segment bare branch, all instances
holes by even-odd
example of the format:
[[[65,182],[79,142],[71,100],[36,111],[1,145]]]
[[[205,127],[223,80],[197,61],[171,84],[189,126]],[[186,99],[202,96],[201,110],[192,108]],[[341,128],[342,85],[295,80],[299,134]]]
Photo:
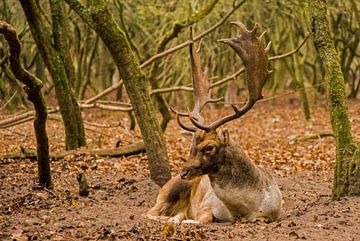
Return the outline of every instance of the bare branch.
[[[180,49],[181,49],[188,46],[189,45],[191,41],[187,41],[183,43],[164,51],[153,56],[147,60],[143,62],[140,66],[140,68],[145,68],[158,59],[173,53]],[[233,9],[228,13],[217,23],[213,26],[194,38],[195,42],[199,40],[216,29],[224,23],[236,10],[246,2],[246,0],[244,0],[239,3],[233,6]]]
[[[3,105],[3,106],[0,107],[0,110],[5,109],[3,108],[7,108],[6,107],[12,100],[16,95],[18,92],[18,90],[16,90],[13,94]]]
[[[93,97],[85,101],[84,104],[90,104],[107,95],[116,90],[123,84],[123,80],[120,80],[119,82],[109,87],[100,93]]]
[[[91,104],[79,104],[79,107],[82,109],[97,108],[105,110],[118,111],[128,112],[133,110],[133,108],[131,107],[124,107],[112,105],[108,105],[97,103],[93,103]]]
[[[294,54],[298,53],[310,36],[308,34],[299,45],[297,48],[286,53],[281,55],[277,55],[272,57],[269,57],[269,63],[270,61],[279,60],[288,57]],[[193,91],[193,87],[183,86],[176,86],[172,87],[157,89],[152,90],[151,93],[164,93],[176,91],[189,91],[189,92]],[[235,73],[224,78],[220,80],[210,84],[210,89],[211,89],[227,82],[245,72],[245,68],[241,68],[236,72]]]
[[[65,0],[70,7],[71,5],[71,9],[75,11],[91,28],[95,29],[96,24],[94,22],[91,16],[89,9],[88,9],[83,5],[82,5],[80,1],[76,0]]]
[[[269,62],[270,61],[281,59],[292,55],[298,52],[299,52],[299,51],[308,39],[310,35],[308,33],[303,40],[296,49],[293,50],[284,54],[275,56],[269,58]]]

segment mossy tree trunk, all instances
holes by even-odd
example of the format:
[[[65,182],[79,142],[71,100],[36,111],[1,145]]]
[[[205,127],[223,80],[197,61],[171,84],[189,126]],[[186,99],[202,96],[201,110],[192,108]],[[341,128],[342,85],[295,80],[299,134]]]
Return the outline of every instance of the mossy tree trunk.
[[[352,135],[351,126],[349,119],[345,93],[345,84],[343,74],[341,70],[340,61],[331,36],[327,16],[327,11],[326,0],[308,0],[310,20],[310,25],[313,36],[314,45],[318,52],[325,74],[325,79],[328,84],[331,123],[336,143],[336,163],[333,186],[333,198],[336,199],[343,196],[354,195],[360,195],[360,150]]]
[[[71,8],[79,14],[81,18],[91,26],[99,35],[109,50],[115,62],[121,77],[124,81],[124,84],[133,107],[135,116],[139,125],[143,138],[148,158],[148,162],[150,170],[150,177],[160,186],[164,185],[171,177],[166,148],[161,129],[156,119],[154,103],[151,100],[148,89],[148,83],[132,51],[128,40],[125,33],[119,27],[112,17],[104,1],[96,0],[89,2],[90,7],[86,8],[78,0],[65,0]]]
[[[72,88],[72,83],[74,78],[73,71],[68,55],[69,55],[69,49],[66,44],[66,39],[64,36],[63,24],[64,20],[61,13],[60,0],[50,0],[50,4],[52,12],[53,28],[53,32],[51,33],[46,23],[47,23],[41,16],[37,1],[33,0],[20,0],[20,2],[24,11],[34,39],[37,46],[46,66],[52,77],[54,84],[57,99],[64,124],[65,129],[66,141],[65,145],[67,150],[75,149],[86,145],[85,133],[80,110]]]
[[[28,98],[34,105],[36,115],[35,117],[34,124],[37,146],[37,157],[39,180],[39,184],[44,187],[48,188],[52,187],[51,174],[49,160],[49,150],[48,139],[46,129],[47,110],[41,89],[43,85],[42,81],[38,79],[23,68],[20,63],[20,51],[21,47],[15,29],[10,25],[0,20],[0,33],[4,35],[10,47],[10,67],[16,78],[22,82],[26,87],[24,88],[28,96]]]

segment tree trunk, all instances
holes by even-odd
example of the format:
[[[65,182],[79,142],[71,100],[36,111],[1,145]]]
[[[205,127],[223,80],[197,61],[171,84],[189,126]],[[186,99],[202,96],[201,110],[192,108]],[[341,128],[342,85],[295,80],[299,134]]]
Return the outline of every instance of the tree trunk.
[[[352,136],[351,125],[349,120],[345,92],[345,86],[343,74],[341,70],[340,61],[331,36],[327,19],[326,0],[308,0],[311,30],[313,34],[313,39],[315,47],[318,51],[321,63],[325,71],[325,79],[328,84],[331,123],[336,143],[336,163],[333,186],[333,198],[335,199],[349,195],[360,195],[360,151]]]
[[[62,49],[60,53],[58,48],[64,48],[63,31],[59,18],[62,18],[59,8],[53,7],[58,5],[60,0],[53,0],[51,1],[53,13],[53,22],[54,30],[53,34],[54,41],[58,45],[53,45],[50,36],[51,36],[48,25],[46,27],[46,21],[41,18],[40,11],[35,0],[20,0],[20,2],[24,11],[34,39],[41,55],[52,77],[54,84],[56,94],[65,129],[66,141],[66,149],[68,150],[77,148],[86,145],[85,133],[81,113],[74,94],[69,79],[74,77],[68,75],[71,71],[69,65],[67,68],[65,63],[69,63],[61,57],[68,53],[66,50]]]
[[[77,12],[83,20],[87,22],[99,35],[109,50],[115,62],[121,77],[124,81],[125,87],[134,109],[134,113],[142,134],[148,158],[151,179],[161,186],[165,184],[171,177],[166,148],[161,129],[156,119],[155,108],[149,94],[146,78],[142,72],[138,63],[131,49],[125,34],[113,19],[104,2],[100,0],[95,0],[91,1],[89,10],[81,4],[78,0],[65,0],[73,10]]]
[[[43,85],[42,81],[38,79],[21,67],[19,56],[21,47],[15,29],[10,25],[0,20],[0,33],[5,35],[5,37],[9,44],[10,48],[10,67],[16,78],[21,81],[26,85],[25,90],[28,96],[28,98],[34,105],[36,114],[34,124],[37,146],[37,157],[39,180],[39,184],[44,187],[48,188],[52,187],[50,166],[49,161],[49,150],[48,139],[46,129],[47,110],[41,89]]]

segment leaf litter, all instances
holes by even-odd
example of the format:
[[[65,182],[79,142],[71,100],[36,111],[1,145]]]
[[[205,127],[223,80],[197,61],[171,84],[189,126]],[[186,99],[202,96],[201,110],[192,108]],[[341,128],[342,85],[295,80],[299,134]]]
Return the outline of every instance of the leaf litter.
[[[257,164],[270,170],[276,176],[284,197],[284,206],[281,220],[269,224],[261,223],[247,223],[240,220],[233,225],[216,223],[208,225],[190,224],[175,225],[148,220],[142,216],[155,202],[159,188],[149,178],[146,154],[117,158],[107,158],[95,156],[71,156],[51,162],[54,190],[42,190],[36,185],[37,171],[36,162],[29,160],[0,160],[0,240],[16,240],[20,241],[35,240],[295,240],[299,239],[312,240],[360,240],[360,205],[359,198],[353,197],[335,201],[331,201],[331,189],[334,169],[335,145],[333,137],[316,138],[305,141],[297,141],[301,137],[331,130],[326,104],[321,104],[313,111],[311,121],[305,122],[300,103],[288,98],[283,98],[274,105],[268,102],[260,103],[245,116],[226,125],[231,135]],[[90,110],[83,113],[86,121],[117,126],[112,128],[101,128],[91,125],[91,131],[87,131],[88,147],[94,149],[113,148],[119,140],[122,145],[138,142],[140,134],[138,128],[133,132],[127,129],[129,122],[127,114]],[[0,129],[0,153],[19,152],[21,148],[36,149],[36,144],[31,121],[8,129]],[[181,131],[175,121],[171,121],[165,135],[173,176],[180,171],[188,153],[190,141],[181,135]],[[47,124],[51,152],[64,150],[64,134],[62,124],[58,121],[49,120]],[[355,138],[360,140],[360,101],[350,101],[349,112]],[[77,175],[80,171],[85,173],[90,186],[90,197],[79,197]],[[220,116],[230,113],[232,109],[228,108],[224,110],[207,111],[204,117],[210,121]],[[2,111],[0,119],[4,119],[10,114]]]

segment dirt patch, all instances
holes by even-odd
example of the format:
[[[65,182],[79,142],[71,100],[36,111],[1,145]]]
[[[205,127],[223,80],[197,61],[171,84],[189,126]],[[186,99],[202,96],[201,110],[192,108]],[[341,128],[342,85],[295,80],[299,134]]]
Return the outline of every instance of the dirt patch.
[[[226,224],[194,225],[167,225],[163,223],[148,220],[142,216],[154,203],[159,189],[154,183],[146,178],[138,178],[114,173],[106,177],[89,175],[89,180],[92,184],[93,188],[89,197],[78,197],[75,191],[60,187],[54,190],[48,191],[37,190],[35,185],[27,181],[20,185],[8,183],[1,186],[1,240],[130,240],[162,240],[164,235],[170,236],[175,240],[291,240],[299,239],[314,240],[360,240],[360,230],[358,226],[360,222],[359,212],[360,208],[359,198],[347,198],[340,201],[331,201],[331,192],[330,188],[332,172],[302,172],[286,177],[278,177],[285,202],[282,217],[280,221],[268,224],[262,223],[246,223],[238,222],[232,225]],[[70,186],[76,186],[76,177],[70,177],[67,181]],[[9,164],[15,169],[18,163]],[[1,179],[5,174],[1,171]]]
[[[174,240],[335,240],[360,240],[360,198],[345,198],[339,201],[331,201],[331,187],[332,183],[335,147],[332,137],[316,139],[304,142],[295,139],[308,134],[331,130],[326,107],[319,107],[312,117],[312,121],[307,123],[303,120],[300,104],[285,102],[276,106],[266,103],[260,105],[248,115],[228,126],[232,137],[236,139],[256,163],[269,169],[276,175],[285,201],[281,220],[269,224],[237,222],[233,224],[189,225],[170,225],[146,219],[142,216],[155,202],[159,187],[149,180],[146,155],[142,154],[125,158],[102,158],[95,156],[71,156],[51,163],[54,186],[53,190],[41,190],[36,186],[37,168],[36,163],[29,160],[0,160],[0,240],[162,240],[166,236]],[[139,140],[139,131],[131,132],[124,128],[128,123],[127,116],[110,113],[90,112],[84,116],[87,121],[111,124],[122,121],[122,128],[104,129],[87,126],[87,137],[90,148],[100,148],[113,147],[118,140],[122,139],[122,144],[133,143]],[[3,137],[0,141],[0,152],[18,151],[19,147],[36,148],[31,122],[1,131]],[[179,171],[188,153],[189,141],[181,137],[179,128],[172,121],[166,133],[166,137],[173,174]],[[61,123],[50,121],[48,125],[51,150],[62,150],[64,138]],[[85,172],[92,188],[89,197],[79,197],[76,176],[78,172]],[[351,103],[350,113],[355,137],[360,138],[360,102]]]

